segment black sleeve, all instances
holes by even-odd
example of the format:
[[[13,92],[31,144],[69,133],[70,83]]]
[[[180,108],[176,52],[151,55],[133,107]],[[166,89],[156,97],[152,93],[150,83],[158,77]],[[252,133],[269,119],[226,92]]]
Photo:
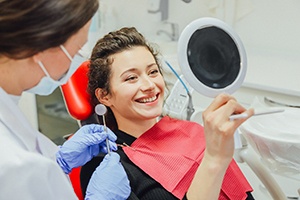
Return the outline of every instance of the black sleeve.
[[[127,200],[139,200],[139,199],[131,190],[131,193]]]
[[[255,200],[251,193],[252,192],[247,192],[247,196],[246,200]]]

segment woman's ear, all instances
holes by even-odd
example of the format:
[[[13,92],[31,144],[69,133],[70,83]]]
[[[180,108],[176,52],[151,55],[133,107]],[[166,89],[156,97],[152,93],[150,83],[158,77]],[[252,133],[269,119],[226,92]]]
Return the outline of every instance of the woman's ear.
[[[37,63],[42,60],[43,56],[43,53],[41,52],[39,53],[38,53],[32,56],[33,61],[36,63]]]
[[[109,107],[111,104],[109,100],[109,94],[105,94],[107,93],[101,88],[97,88],[95,91],[95,95],[100,103],[104,105]]]

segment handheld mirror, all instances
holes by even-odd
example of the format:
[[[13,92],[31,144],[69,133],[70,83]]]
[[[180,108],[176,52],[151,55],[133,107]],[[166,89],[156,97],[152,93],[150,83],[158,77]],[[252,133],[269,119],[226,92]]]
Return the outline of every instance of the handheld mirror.
[[[231,94],[237,90],[240,87],[244,80],[247,68],[247,60],[244,47],[239,37],[232,28],[222,21],[214,18],[200,18],[189,23],[182,32],[178,41],[178,57],[179,65],[184,76],[188,83],[199,93],[209,97],[214,97],[221,93],[226,93]]]

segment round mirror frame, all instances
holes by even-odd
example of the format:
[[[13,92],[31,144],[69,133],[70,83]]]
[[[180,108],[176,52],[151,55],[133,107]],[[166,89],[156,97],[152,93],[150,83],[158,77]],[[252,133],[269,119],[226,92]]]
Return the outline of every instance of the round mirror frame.
[[[221,93],[226,93],[231,94],[235,92],[242,84],[244,80],[246,74],[247,68],[247,59],[245,50],[243,45],[239,37],[232,28],[222,21],[218,19],[214,18],[206,17],[207,18],[202,18],[195,20],[188,24],[182,32],[178,41],[178,60],[181,71],[186,80],[190,85],[192,87],[199,93],[209,97],[214,97]],[[238,50],[240,57],[240,69],[238,74],[233,82],[227,86],[223,88],[216,88],[210,87],[205,84],[198,79],[193,72],[189,64],[188,56],[187,51],[188,53],[188,46],[190,39],[197,30],[203,29],[209,27],[215,27],[219,28],[229,35],[234,42]]]

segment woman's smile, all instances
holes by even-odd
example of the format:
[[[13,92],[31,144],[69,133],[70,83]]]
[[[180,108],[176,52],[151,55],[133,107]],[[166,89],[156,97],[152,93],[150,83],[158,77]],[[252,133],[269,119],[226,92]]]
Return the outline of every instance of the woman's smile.
[[[136,101],[140,103],[150,103],[156,101],[158,99],[158,95],[157,95],[150,97],[146,97],[145,99],[145,97],[137,99]]]

